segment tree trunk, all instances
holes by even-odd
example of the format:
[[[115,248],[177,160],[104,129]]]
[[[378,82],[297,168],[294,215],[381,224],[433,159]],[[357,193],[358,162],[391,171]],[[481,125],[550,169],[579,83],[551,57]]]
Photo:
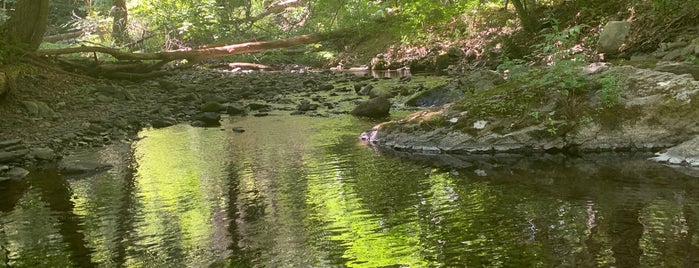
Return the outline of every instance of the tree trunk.
[[[526,0],[511,0],[512,3],[520,20],[523,29],[528,32],[537,32],[540,27],[537,17],[532,13],[535,8],[535,2]]]
[[[7,24],[5,39],[6,43],[10,45],[16,45],[23,49],[34,51],[38,49],[42,41],[48,22],[49,0],[18,0],[15,5],[15,10]]]
[[[113,6],[111,11],[113,18],[112,33],[112,37],[116,44],[123,44],[129,41],[127,29],[128,23],[128,13],[126,5],[126,0],[113,0]]]

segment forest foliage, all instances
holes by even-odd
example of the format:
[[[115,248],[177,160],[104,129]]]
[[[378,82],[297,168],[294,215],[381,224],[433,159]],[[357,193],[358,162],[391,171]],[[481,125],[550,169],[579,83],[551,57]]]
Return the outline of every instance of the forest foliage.
[[[479,47],[478,56],[497,50],[503,51],[497,57],[499,61],[509,58],[522,58],[534,53],[546,54],[561,42],[551,44],[550,39],[563,33],[576,33],[574,45],[591,49],[601,26],[609,20],[628,20],[637,22],[642,27],[635,27],[638,39],[630,48],[640,50],[654,49],[662,39],[653,35],[671,32],[673,27],[696,20],[695,15],[699,10],[699,2],[675,0],[639,0],[627,1],[579,0],[312,0],[130,0],[124,1],[129,15],[117,13],[117,0],[52,0],[50,4],[49,21],[46,36],[70,33],[78,33],[75,37],[53,42],[44,42],[41,48],[51,48],[90,45],[113,47],[139,52],[186,49],[223,44],[273,40],[304,34],[352,28],[359,29],[358,34],[350,38],[310,45],[300,55],[322,61],[331,61],[347,53],[375,55],[398,45],[405,51],[415,48],[427,54],[435,44],[443,49],[451,45]],[[0,1],[0,27],[7,28],[7,22],[18,0]],[[117,40],[114,36],[116,17],[124,16],[124,40]],[[271,52],[272,57],[284,56],[278,52]],[[358,60],[367,60],[359,56],[354,56]],[[566,49],[556,48],[559,53]]]

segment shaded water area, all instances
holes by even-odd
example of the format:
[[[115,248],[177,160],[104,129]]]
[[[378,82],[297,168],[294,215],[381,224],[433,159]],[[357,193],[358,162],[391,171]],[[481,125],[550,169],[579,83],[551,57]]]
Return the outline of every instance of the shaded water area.
[[[291,267],[384,267],[388,266],[441,267],[691,267],[699,264],[699,179],[686,175],[682,171],[646,161],[647,155],[607,154],[563,157],[559,155],[478,157],[406,157],[391,153],[382,153],[358,143],[357,134],[374,124],[348,116],[317,118],[274,115],[265,118],[249,117],[226,119],[222,128],[194,128],[183,125],[140,132],[141,139],[131,145],[117,145],[95,151],[95,157],[115,165],[111,171],[90,178],[63,178],[53,170],[34,172],[26,183],[3,183],[0,212],[0,266],[27,267]],[[244,133],[232,132],[232,127],[243,127]]]

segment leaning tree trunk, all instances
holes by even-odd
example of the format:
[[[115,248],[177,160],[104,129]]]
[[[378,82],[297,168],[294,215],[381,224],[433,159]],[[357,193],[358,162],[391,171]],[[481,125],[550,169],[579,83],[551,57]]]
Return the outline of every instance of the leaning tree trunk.
[[[128,13],[126,5],[126,0],[113,0],[113,6],[111,12],[113,17],[112,36],[116,44],[124,44],[128,42],[128,34],[127,30],[128,20]]]
[[[7,24],[5,39],[6,44],[11,45],[15,45],[23,49],[34,51],[38,49],[42,41],[48,22],[49,0],[18,0],[15,5],[15,10]]]

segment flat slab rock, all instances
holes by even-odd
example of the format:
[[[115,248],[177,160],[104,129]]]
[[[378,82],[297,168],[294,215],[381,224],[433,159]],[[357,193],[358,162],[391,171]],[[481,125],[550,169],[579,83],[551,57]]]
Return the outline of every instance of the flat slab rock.
[[[106,171],[112,168],[113,166],[109,164],[100,163],[96,162],[91,162],[71,161],[73,162],[62,161],[59,166],[60,173],[66,176],[73,177],[87,177],[95,175]]]
[[[682,165],[686,166],[699,167],[699,135],[697,137],[661,152],[656,154],[656,156],[651,158],[651,160],[662,163],[673,165]]]

